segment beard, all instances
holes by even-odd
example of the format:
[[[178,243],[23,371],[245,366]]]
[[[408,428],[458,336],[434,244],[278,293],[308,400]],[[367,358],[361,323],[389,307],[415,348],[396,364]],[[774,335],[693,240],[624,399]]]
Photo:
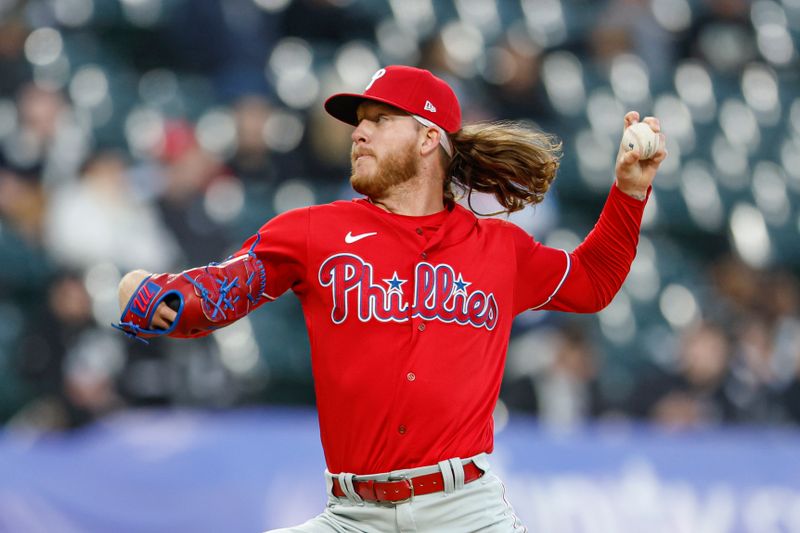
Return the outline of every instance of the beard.
[[[371,151],[365,152],[376,159],[377,168],[371,171],[356,171],[355,147],[351,153],[352,169],[350,179],[351,185],[355,191],[370,198],[381,198],[391,188],[406,182],[418,174],[419,160],[414,150],[414,143],[412,142],[405,148],[379,159]]]

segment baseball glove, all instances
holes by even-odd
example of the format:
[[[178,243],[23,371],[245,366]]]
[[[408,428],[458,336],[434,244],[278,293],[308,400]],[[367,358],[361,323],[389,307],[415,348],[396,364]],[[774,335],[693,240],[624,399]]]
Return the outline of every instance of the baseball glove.
[[[183,338],[204,336],[239,319],[263,303],[266,278],[264,265],[252,252],[231,258],[223,262],[188,270],[175,274],[168,273],[151,275],[144,279],[128,301],[118,324],[111,324],[129,336],[140,340],[161,335]],[[177,315],[169,329],[153,328],[152,323],[156,310],[162,301],[176,311]]]

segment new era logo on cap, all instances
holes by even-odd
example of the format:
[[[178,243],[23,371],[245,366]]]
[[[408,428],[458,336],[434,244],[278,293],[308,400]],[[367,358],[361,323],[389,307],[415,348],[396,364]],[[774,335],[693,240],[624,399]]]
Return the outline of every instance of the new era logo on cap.
[[[325,110],[337,119],[352,125],[358,125],[356,113],[359,105],[366,100],[384,103],[429,120],[449,133],[453,133],[461,129],[461,112],[459,103],[453,89],[443,80],[435,76],[429,71],[412,67],[394,65],[378,70],[373,76],[363,93],[342,93],[331,96],[325,103]]]

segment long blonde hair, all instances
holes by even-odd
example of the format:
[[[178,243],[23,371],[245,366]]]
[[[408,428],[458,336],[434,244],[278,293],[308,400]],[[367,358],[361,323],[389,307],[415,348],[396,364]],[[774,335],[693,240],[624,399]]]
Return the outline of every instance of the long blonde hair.
[[[466,195],[471,210],[470,195],[473,190],[493,194],[505,211],[510,213],[541,202],[555,177],[560,162],[562,144],[555,136],[535,130],[515,122],[502,121],[477,123],[466,126],[449,136],[454,148],[454,156],[449,162],[444,183],[444,194],[447,201],[454,202],[459,187]]]

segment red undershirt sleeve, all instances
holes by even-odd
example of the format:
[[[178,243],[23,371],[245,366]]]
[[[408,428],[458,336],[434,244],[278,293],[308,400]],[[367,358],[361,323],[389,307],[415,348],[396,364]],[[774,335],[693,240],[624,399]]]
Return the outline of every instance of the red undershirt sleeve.
[[[596,224],[583,242],[570,255],[570,271],[563,284],[550,301],[542,308],[552,310],[588,313],[599,311],[608,305],[624,283],[636,254],[642,217],[646,201],[638,200],[625,194],[614,185]]]
[[[619,290],[627,276],[636,253],[642,215],[646,202],[632,198],[613,186],[605,205],[595,226],[583,242],[571,253],[542,245],[521,231],[515,235],[517,269],[514,309],[515,314],[528,309],[541,309],[587,313],[599,311],[609,303]]]

